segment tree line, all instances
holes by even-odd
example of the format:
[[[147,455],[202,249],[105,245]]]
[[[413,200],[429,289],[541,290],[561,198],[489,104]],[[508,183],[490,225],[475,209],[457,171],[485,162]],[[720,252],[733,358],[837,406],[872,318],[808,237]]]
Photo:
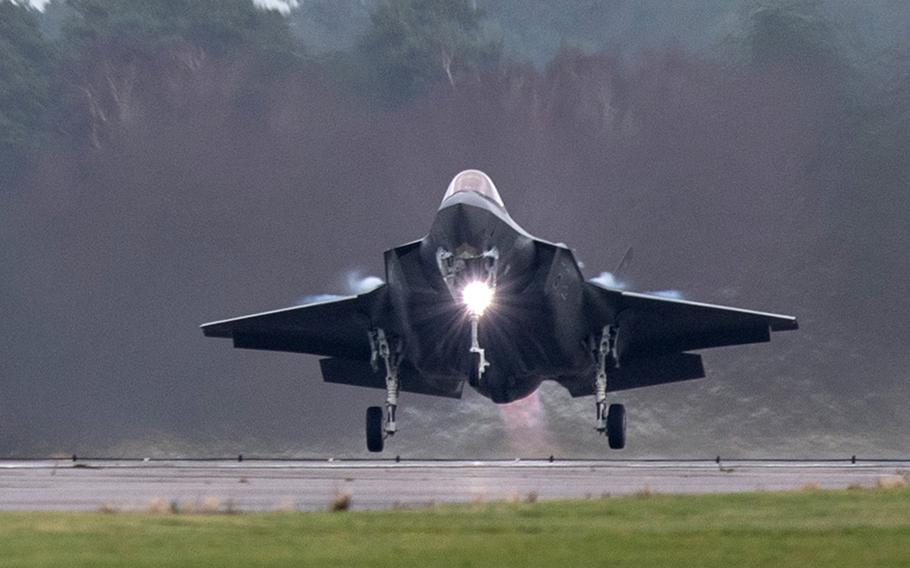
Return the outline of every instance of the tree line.
[[[898,62],[906,47],[868,39],[866,53],[856,46],[855,33],[842,27],[868,14],[850,12],[851,4],[839,1],[788,0],[728,3],[707,0],[697,9],[647,0],[632,7],[606,2],[493,2],[489,0],[361,0],[349,2],[314,0],[302,3],[287,14],[259,8],[250,0],[53,0],[41,11],[14,0],[0,0],[0,170],[5,184],[19,177],[36,151],[51,138],[67,137],[99,148],[114,125],[130,122],[144,105],[180,104],[179,85],[207,65],[245,62],[248,86],[245,101],[255,105],[256,91],[267,88],[265,84],[291,72],[308,73],[329,84],[386,106],[405,105],[443,85],[454,89],[461,83],[511,73],[529,62],[559,62],[545,51],[559,35],[563,53],[575,47],[628,56],[633,49],[663,49],[658,39],[673,19],[696,18],[675,33],[701,36],[701,40],[686,36],[680,48],[704,58],[753,67],[782,67],[809,74],[852,100],[865,135],[900,137],[902,129],[880,117],[905,119],[907,111],[899,96],[906,87],[906,66],[873,64],[862,55]],[[741,23],[720,25],[735,14]],[[881,107],[882,96],[895,105]],[[900,144],[904,140],[890,140],[885,146]],[[910,15],[899,9],[896,19]],[[708,43],[712,56],[702,55]]]

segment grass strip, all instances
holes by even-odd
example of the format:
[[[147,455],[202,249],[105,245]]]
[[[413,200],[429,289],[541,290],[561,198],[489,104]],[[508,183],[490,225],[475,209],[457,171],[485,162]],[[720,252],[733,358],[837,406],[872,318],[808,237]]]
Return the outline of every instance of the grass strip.
[[[323,513],[289,512],[222,514],[113,513],[0,513],[0,566],[156,566],[359,566],[445,566],[648,567],[691,566],[857,567],[910,566],[910,488],[882,490],[813,491],[716,495],[646,495],[560,502],[474,504],[411,510]]]

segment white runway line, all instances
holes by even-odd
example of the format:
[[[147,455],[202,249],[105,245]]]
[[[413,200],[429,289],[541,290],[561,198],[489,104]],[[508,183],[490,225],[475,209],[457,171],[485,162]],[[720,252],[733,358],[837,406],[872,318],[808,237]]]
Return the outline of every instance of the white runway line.
[[[836,462],[768,461],[734,460],[717,462],[713,461],[612,461],[595,460],[587,461],[509,460],[469,461],[465,460],[437,461],[408,460],[399,462],[379,460],[375,461],[359,460],[354,461],[334,460],[319,461],[311,460],[261,460],[236,461],[232,460],[211,461],[181,460],[78,460],[63,459],[55,460],[0,461],[0,470],[23,469],[148,469],[152,468],[193,469],[224,469],[228,470],[251,469],[441,469],[445,470],[478,468],[487,469],[521,469],[526,468],[573,469],[577,468],[658,470],[665,469],[714,470],[737,468],[810,470],[815,469],[910,469],[910,461],[862,461],[853,464],[846,460]]]

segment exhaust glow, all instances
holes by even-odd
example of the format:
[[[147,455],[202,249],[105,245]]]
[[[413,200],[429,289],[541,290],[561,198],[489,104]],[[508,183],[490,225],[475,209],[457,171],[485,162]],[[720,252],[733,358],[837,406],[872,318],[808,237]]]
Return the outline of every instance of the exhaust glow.
[[[478,281],[469,283],[465,286],[462,293],[464,302],[471,314],[477,316],[481,316],[484,312],[492,303],[494,292],[492,288],[484,282]]]
[[[518,456],[539,455],[545,455],[549,453],[554,453],[554,446],[548,425],[545,409],[542,403],[540,391],[535,391],[526,398],[506,404],[497,406],[511,449]]]

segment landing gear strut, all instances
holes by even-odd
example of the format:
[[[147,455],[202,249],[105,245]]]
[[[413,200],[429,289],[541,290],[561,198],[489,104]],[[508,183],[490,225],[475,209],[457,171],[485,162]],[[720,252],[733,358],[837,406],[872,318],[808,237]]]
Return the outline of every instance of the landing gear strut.
[[[382,360],[386,373],[386,409],[384,425],[382,408],[377,406],[367,408],[366,423],[367,447],[370,452],[382,452],[384,445],[384,439],[394,435],[397,431],[396,413],[400,388],[399,373],[399,363],[400,353],[391,347],[385,331],[380,328],[370,332],[371,356],[371,363],[376,371],[379,367],[379,361]]]
[[[596,415],[595,430],[608,436],[608,442],[611,449],[623,449],[625,445],[626,420],[624,406],[620,404],[611,404],[608,408],[606,402],[608,386],[608,369],[614,369],[617,363],[616,348],[616,340],[618,333],[618,327],[609,324],[603,328],[596,350],[596,356],[597,370],[595,378],[595,393]]]
[[[485,357],[485,350],[480,347],[478,333],[480,314],[476,314],[472,313],[470,317],[471,331],[470,361],[469,382],[471,386],[478,386],[485,370],[490,364]]]

